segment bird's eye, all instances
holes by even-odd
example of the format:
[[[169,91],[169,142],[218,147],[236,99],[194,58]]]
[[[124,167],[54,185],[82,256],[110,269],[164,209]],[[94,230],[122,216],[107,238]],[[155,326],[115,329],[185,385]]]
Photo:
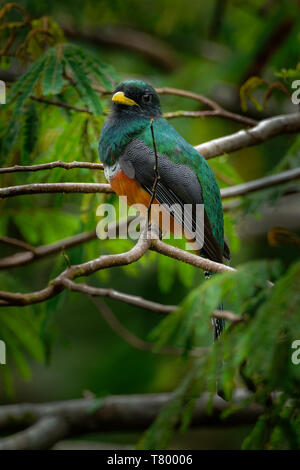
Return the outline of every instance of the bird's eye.
[[[150,94],[144,94],[142,97],[142,99],[143,103],[147,104],[151,102],[152,100],[152,95]]]

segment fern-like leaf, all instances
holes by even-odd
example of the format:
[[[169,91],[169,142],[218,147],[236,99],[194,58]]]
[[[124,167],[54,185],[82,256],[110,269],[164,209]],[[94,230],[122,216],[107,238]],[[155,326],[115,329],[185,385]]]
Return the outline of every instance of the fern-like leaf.
[[[54,48],[49,49],[47,52],[47,57],[46,61],[45,68],[42,80],[42,89],[43,95],[53,94],[54,95],[60,93],[64,85],[63,73],[64,69],[63,46],[60,44]]]
[[[91,86],[90,80],[84,69],[74,53],[73,49],[69,47],[64,49],[64,54],[66,61],[67,65],[69,66],[73,73],[76,84],[82,96],[81,96],[83,101],[89,108],[94,114],[100,115],[102,112],[102,107],[98,96]]]
[[[28,97],[32,94],[37,83],[44,68],[46,63],[47,55],[43,55],[37,60],[33,63],[29,70],[25,75],[18,79],[11,89],[8,95],[8,104],[15,100],[16,100],[14,111],[14,116],[18,115]]]

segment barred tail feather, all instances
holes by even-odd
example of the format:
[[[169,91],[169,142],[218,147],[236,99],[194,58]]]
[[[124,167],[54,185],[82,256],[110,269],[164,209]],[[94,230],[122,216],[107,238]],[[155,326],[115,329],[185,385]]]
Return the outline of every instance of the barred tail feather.
[[[216,341],[218,339],[225,327],[225,320],[223,319],[216,318],[212,318],[212,322],[214,335],[214,341]],[[205,279],[208,279],[212,277],[213,273],[206,271],[205,270],[204,276],[205,274]],[[222,303],[218,306],[218,310],[223,310],[223,305]]]
[[[225,327],[225,320],[220,318],[212,318],[212,322],[214,334],[214,340],[216,341],[221,334]],[[218,310],[223,310],[223,305],[222,303],[218,306]]]

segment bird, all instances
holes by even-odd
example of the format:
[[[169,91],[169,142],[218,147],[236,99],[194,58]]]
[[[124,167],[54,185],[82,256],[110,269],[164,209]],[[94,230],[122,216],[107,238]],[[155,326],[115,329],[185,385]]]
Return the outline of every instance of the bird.
[[[154,196],[154,203],[159,205],[170,214],[174,227],[179,225],[185,233],[189,232],[194,234],[196,241],[201,240],[201,248],[196,253],[218,263],[230,259],[230,249],[224,238],[224,229],[223,212],[220,191],[215,175],[204,157],[178,133],[162,114],[159,96],[151,85],[141,80],[127,80],[120,83],[113,91],[111,111],[101,130],[98,150],[100,159],[103,163],[105,176],[117,196],[126,196],[128,205],[140,204],[147,208]],[[212,318],[214,340],[218,339],[225,325],[221,318]],[[204,207],[204,224],[197,224],[197,205]],[[182,211],[186,207],[190,207],[186,220],[182,221]],[[212,273],[206,271],[205,278],[211,277]],[[161,219],[157,222],[161,225]]]

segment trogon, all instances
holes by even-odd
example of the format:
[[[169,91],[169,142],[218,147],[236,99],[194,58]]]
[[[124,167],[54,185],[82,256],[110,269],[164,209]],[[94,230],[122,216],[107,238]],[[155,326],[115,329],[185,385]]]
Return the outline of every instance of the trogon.
[[[229,249],[224,237],[223,213],[220,192],[214,173],[203,156],[188,143],[184,139],[162,115],[159,98],[153,87],[143,81],[132,80],[121,82],[113,92],[111,113],[102,128],[99,145],[99,154],[104,166],[105,175],[117,196],[126,196],[129,205],[142,204],[148,208],[150,202],[154,184],[157,174],[154,168],[157,160],[159,177],[155,191],[155,203],[162,205],[165,210],[169,211],[176,224],[181,223],[185,233],[190,226],[204,241],[199,254],[217,262],[223,262],[223,258],[229,259]],[[214,334],[215,340],[225,326],[222,319],[213,319]],[[201,203],[204,207],[204,223],[197,227],[196,207]],[[182,214],[185,207],[192,208],[188,214],[189,224],[182,223]],[[175,207],[184,209],[180,213],[170,209]]]

